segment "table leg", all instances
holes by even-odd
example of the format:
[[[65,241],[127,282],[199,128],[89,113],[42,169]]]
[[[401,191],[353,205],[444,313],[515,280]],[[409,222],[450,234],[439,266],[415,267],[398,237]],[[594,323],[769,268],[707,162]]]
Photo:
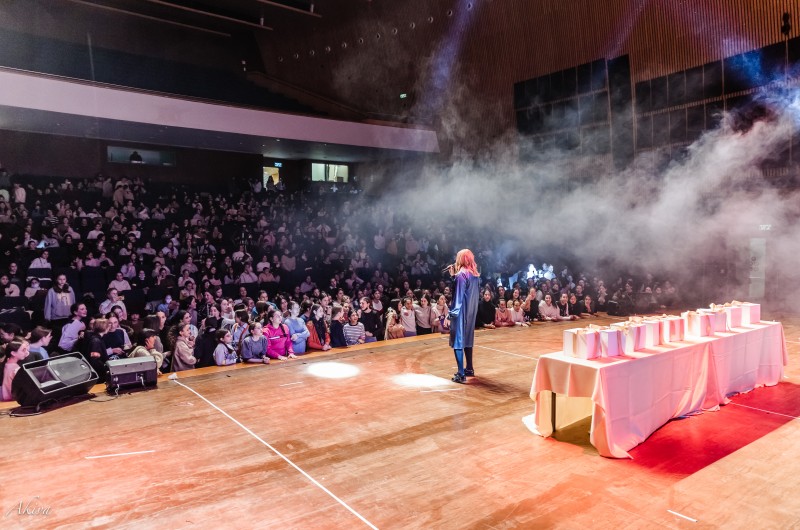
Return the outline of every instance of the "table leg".
[[[556,430],[556,393],[551,391],[551,421],[552,431],[555,432]]]

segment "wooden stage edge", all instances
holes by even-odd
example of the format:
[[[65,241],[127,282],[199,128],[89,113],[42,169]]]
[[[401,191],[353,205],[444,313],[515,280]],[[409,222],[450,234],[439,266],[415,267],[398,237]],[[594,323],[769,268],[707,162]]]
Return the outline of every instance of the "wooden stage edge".
[[[603,459],[588,442],[588,421],[579,422],[546,440],[531,433],[521,420],[533,412],[529,394],[537,357],[560,349],[563,329],[594,323],[602,325],[620,320],[613,317],[477,332],[475,347],[475,375],[465,386],[450,382],[456,364],[445,335],[431,335],[308,354],[295,360],[178,372],[177,382],[161,376],[155,389],[108,396],[102,384],[93,388],[94,398],[74,401],[35,416],[11,417],[8,413],[15,403],[0,404],[0,441],[4,448],[0,479],[0,508],[3,528],[421,528],[527,529],[532,528],[787,528],[800,526],[800,447],[795,441],[800,434],[800,315],[764,314],[783,323],[790,359],[784,383],[738,396],[720,410],[668,423],[632,452],[633,460]]]

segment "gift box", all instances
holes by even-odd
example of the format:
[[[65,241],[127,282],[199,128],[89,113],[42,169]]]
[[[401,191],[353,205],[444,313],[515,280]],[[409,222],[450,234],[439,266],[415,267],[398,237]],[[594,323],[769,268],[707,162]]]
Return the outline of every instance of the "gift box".
[[[738,328],[742,326],[742,316],[743,312],[741,306],[726,306],[724,309],[727,315],[728,319],[728,324],[729,328]]]
[[[673,342],[684,341],[686,326],[686,321],[684,318],[676,316],[665,316],[660,319],[662,324],[661,329],[662,333],[661,340],[662,344]]]
[[[563,338],[563,350],[566,355],[582,359],[591,359],[599,356],[599,333],[595,330],[580,328],[572,328],[564,331]]]
[[[625,354],[630,354],[635,351],[644,349],[645,347],[644,337],[645,337],[643,324],[639,324],[632,322],[622,322],[610,325],[612,329],[616,328],[620,330],[622,338],[621,339],[621,345]]]
[[[662,334],[661,328],[663,323],[659,320],[645,320],[641,323],[644,327],[644,338],[645,348],[652,348],[661,344]]]
[[[742,325],[758,324],[761,320],[761,316],[760,311],[761,309],[760,304],[748,303],[741,303],[742,315]]]
[[[600,357],[612,357],[622,355],[625,351],[626,335],[623,334],[622,330],[614,328],[607,328],[599,331],[600,349]]]
[[[689,336],[698,337],[713,336],[715,327],[716,314],[712,313],[708,313],[691,311],[681,313],[681,315],[686,321],[686,335]]]
[[[698,312],[715,317],[710,321],[711,327],[711,334],[718,332],[725,332],[729,330],[728,323],[728,314],[722,308],[718,309],[698,309]]]

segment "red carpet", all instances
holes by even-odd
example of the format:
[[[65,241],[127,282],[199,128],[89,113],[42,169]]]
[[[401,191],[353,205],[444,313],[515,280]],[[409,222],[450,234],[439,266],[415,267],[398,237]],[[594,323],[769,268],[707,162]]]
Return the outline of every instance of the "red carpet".
[[[731,404],[724,406],[717,412],[709,412],[696,416],[671,421],[650,436],[646,441],[629,452],[633,458],[631,464],[669,475],[687,476],[732,453],[778,428],[796,417],[800,417],[800,386],[788,383],[782,383],[773,387],[759,388],[749,393],[733,396]]]

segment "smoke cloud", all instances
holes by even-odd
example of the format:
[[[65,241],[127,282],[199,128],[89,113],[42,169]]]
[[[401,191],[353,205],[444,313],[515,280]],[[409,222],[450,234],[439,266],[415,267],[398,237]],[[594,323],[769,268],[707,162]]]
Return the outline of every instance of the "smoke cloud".
[[[794,277],[794,257],[800,253],[798,192],[775,185],[775,180],[766,178],[761,167],[782,154],[800,121],[800,97],[799,93],[761,94],[758,106],[765,109],[752,124],[732,113],[724,116],[718,128],[708,132],[686,149],[685,157],[657,170],[651,158],[640,157],[626,170],[614,171],[601,162],[606,158],[579,157],[556,149],[539,152],[532,163],[519,162],[519,139],[514,135],[492,142],[480,155],[455,153],[451,163],[431,162],[404,174],[394,163],[385,168],[393,174],[384,180],[394,184],[379,198],[387,208],[400,208],[410,217],[415,235],[432,234],[446,226],[451,239],[470,232],[477,241],[463,241],[463,245],[492,247],[500,254],[527,256],[538,268],[542,262],[571,262],[574,271],[653,273],[664,279],[671,279],[709,302],[749,298],[750,244],[752,238],[767,238],[767,295],[776,299],[792,296],[797,289],[785,279]],[[467,137],[475,126],[474,115],[463,121],[456,105],[449,105],[450,114],[442,119],[452,134]],[[729,275],[723,291],[711,289],[706,283],[723,284],[718,275]],[[778,289],[770,289],[777,282],[787,282]]]

